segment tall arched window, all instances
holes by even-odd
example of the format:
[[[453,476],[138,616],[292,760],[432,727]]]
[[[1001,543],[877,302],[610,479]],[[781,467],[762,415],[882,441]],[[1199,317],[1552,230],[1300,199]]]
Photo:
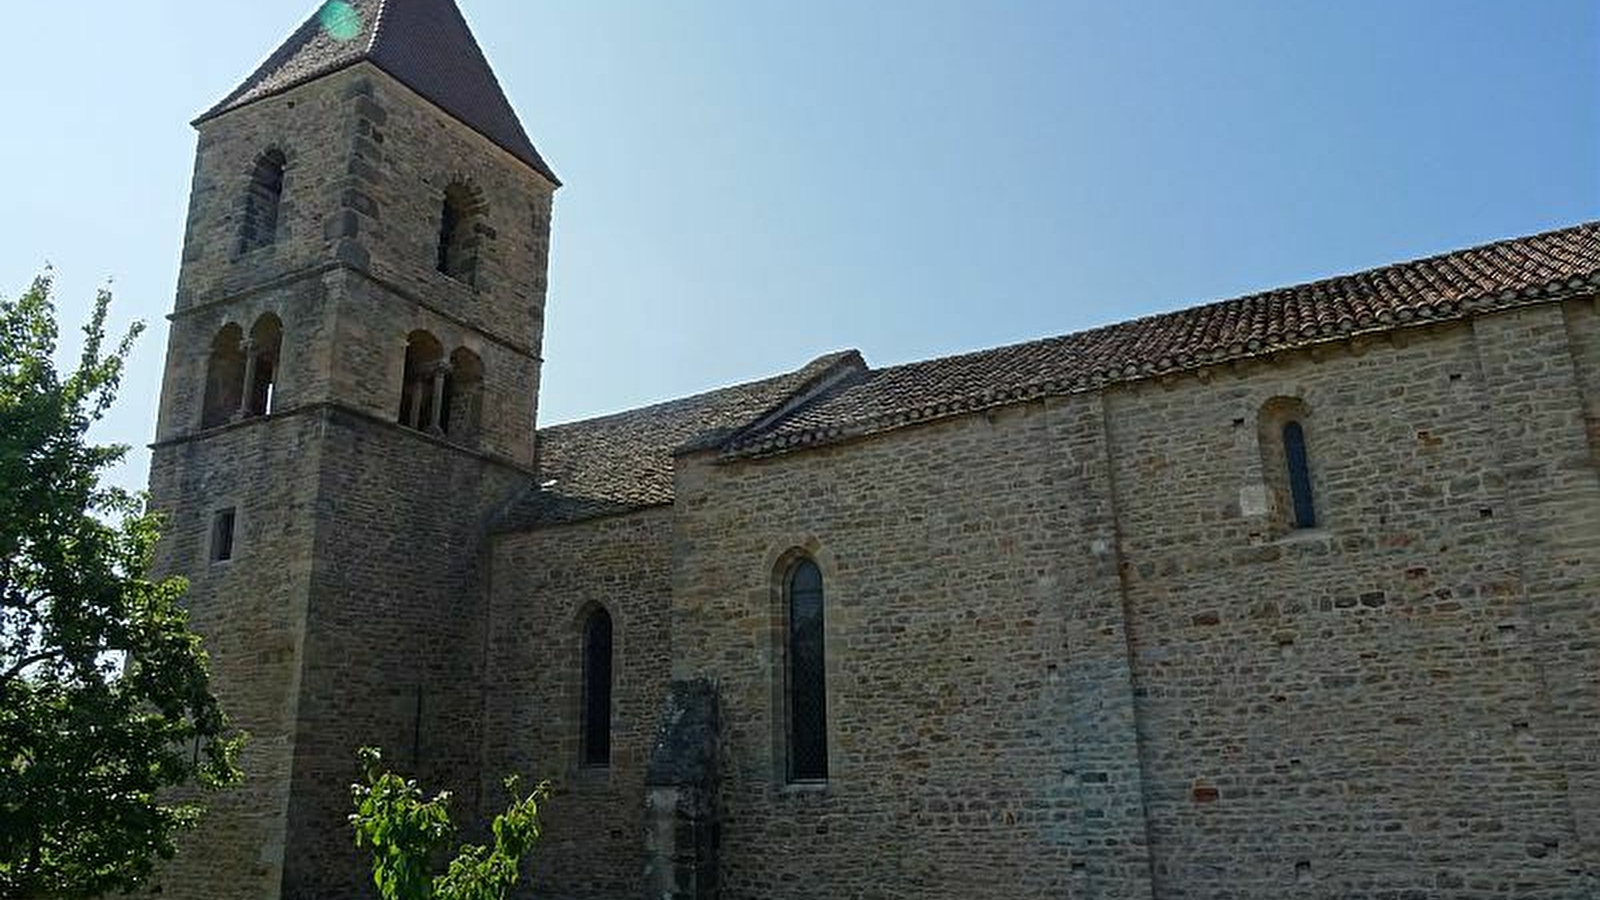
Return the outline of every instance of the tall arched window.
[[[812,559],[803,558],[794,565],[787,578],[785,592],[787,614],[786,681],[788,778],[791,782],[820,781],[828,778],[827,707],[825,657],[824,598],[822,572]]]
[[[1262,476],[1270,501],[1271,514],[1276,527],[1284,530],[1316,528],[1320,524],[1312,494],[1316,473],[1312,470],[1308,437],[1313,435],[1311,409],[1300,397],[1279,396],[1269,400],[1261,407],[1258,432],[1262,459]]]
[[[1291,420],[1284,425],[1282,431],[1282,441],[1287,471],[1288,484],[1292,505],[1294,527],[1299,528],[1315,528],[1316,517],[1312,494],[1311,478],[1304,430],[1300,422]]]
[[[581,762],[583,766],[604,767],[610,763],[613,644],[612,620],[605,608],[596,608],[586,619],[583,630],[583,680],[581,750]]]
[[[243,331],[238,325],[230,324],[219,330],[213,341],[208,361],[201,421],[201,428],[211,428],[231,422],[241,409],[244,390],[246,351]]]
[[[256,162],[246,197],[239,247],[241,253],[271,244],[275,241],[283,190],[286,159],[281,150],[271,149],[261,155]]]
[[[443,202],[437,252],[437,271],[469,285],[476,284],[480,237],[478,223],[482,210],[481,200],[470,186],[457,182],[447,188]]]

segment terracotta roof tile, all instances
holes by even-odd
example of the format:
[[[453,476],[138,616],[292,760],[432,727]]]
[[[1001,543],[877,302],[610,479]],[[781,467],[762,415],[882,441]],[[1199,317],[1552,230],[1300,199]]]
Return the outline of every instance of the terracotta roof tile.
[[[673,459],[676,451],[699,443],[718,448],[742,428],[782,410],[788,401],[837,372],[865,370],[858,353],[850,351],[824,356],[795,371],[783,375],[603,417],[541,429],[538,433],[539,485],[516,503],[499,525],[505,530],[594,518],[669,503],[673,500]]]
[[[724,448],[729,455],[762,455],[844,439],[1047,394],[1067,393],[1283,350],[1420,321],[1457,318],[1468,312],[1530,302],[1551,294],[1600,283],[1600,223],[1592,222],[1564,229],[1120,323],[1080,333],[862,373],[770,427],[743,433]]]

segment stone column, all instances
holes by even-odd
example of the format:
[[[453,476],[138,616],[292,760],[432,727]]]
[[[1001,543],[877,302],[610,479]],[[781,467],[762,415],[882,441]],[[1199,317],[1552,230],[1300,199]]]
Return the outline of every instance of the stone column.
[[[250,417],[256,413],[251,407],[254,393],[254,383],[257,371],[258,362],[256,342],[250,338],[246,338],[240,342],[240,348],[245,360],[242,389],[239,408],[234,417],[237,422]]]
[[[442,415],[443,405],[446,393],[446,381],[451,372],[451,365],[446,361],[442,361],[435,367],[432,377],[433,402],[431,406],[429,420],[424,429],[430,434],[441,436],[445,433]]]
[[[424,423],[420,422],[423,393],[427,388],[427,384],[421,379],[411,379],[409,383],[410,391],[410,401],[407,408],[404,412],[403,424],[410,428],[421,429]]]

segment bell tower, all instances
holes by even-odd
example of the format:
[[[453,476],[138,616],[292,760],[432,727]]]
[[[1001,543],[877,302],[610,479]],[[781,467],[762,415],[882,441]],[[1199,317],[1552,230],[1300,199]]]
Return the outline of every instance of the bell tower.
[[[402,767],[455,792],[468,813],[478,804],[486,535],[496,513],[532,484],[552,195],[560,183],[531,143],[453,0],[329,0],[236,90],[196,121],[199,143],[151,473],[152,503],[170,517],[155,568],[189,578],[192,624],[207,638],[217,690],[236,725],[250,732],[244,787],[213,798],[205,821],[161,879],[167,896],[210,900],[344,897],[363,894],[371,883],[345,823],[358,746],[379,745]]]

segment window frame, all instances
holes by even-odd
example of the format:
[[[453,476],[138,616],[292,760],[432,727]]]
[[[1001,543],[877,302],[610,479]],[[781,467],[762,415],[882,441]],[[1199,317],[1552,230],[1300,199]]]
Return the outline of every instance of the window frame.
[[[1289,501],[1288,520],[1291,527],[1297,530],[1316,529],[1319,523],[1316,511],[1315,494],[1309,458],[1309,444],[1304,425],[1298,418],[1290,418],[1280,427],[1280,438],[1286,471]]]
[[[779,623],[782,650],[779,675],[782,701],[781,749],[783,759],[782,774],[785,784],[793,786],[820,786],[828,784],[833,774],[829,729],[827,611],[827,578],[820,563],[810,554],[797,554],[786,562],[781,579],[781,619]],[[803,733],[796,701],[803,686],[798,685],[796,651],[798,625],[796,613],[797,578],[808,570],[815,572],[816,615],[814,625],[818,659],[811,667],[810,685],[817,693],[814,704],[817,708],[808,716],[810,728]],[[802,754],[820,756],[820,768],[801,768],[800,758]],[[802,739],[814,740],[816,745],[805,751],[801,745]]]
[[[616,687],[616,620],[604,605],[597,604],[587,610],[580,620],[580,681],[578,712],[578,766],[585,770],[607,770],[611,768],[614,745],[614,710]],[[596,628],[603,621],[605,628],[605,668],[603,713],[597,706],[594,690],[602,683],[596,678],[595,665],[597,658],[595,651]],[[596,752],[595,737],[603,735],[603,754]]]
[[[209,528],[208,559],[211,566],[226,565],[236,560],[239,555],[239,518],[237,505],[213,509]]]
[[[270,147],[257,156],[252,166],[245,192],[236,253],[241,256],[275,245],[278,241],[288,177],[289,162],[288,155],[279,147]]]

